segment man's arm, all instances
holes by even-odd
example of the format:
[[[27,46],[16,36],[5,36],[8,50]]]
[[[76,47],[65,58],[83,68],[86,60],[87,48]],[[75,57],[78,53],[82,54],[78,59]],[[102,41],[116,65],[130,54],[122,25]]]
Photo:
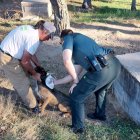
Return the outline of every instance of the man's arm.
[[[64,78],[56,80],[54,82],[55,85],[64,84],[68,83],[73,81],[73,79],[71,75],[68,75],[64,77]],[[83,68],[79,65],[74,65],[77,75],[79,75],[81,73],[82,69]]]
[[[63,59],[64,65],[68,72],[71,76],[73,78],[73,82],[78,83],[79,82],[77,74],[74,66],[72,60],[72,50],[68,49],[65,49],[63,52]]]
[[[40,76],[40,74],[36,72],[32,66],[31,62],[32,58],[32,55],[28,52],[25,50],[22,57],[21,62],[21,64],[25,71],[29,72],[36,80],[41,81]]]
[[[55,85],[68,83],[69,82],[73,81],[75,84],[79,82],[78,75],[82,70],[82,67],[79,65],[75,65],[74,67],[72,60],[72,51],[69,49],[65,49],[63,52],[63,60],[65,67],[67,70],[69,74],[69,75],[61,79],[54,81],[54,83]]]
[[[31,59],[32,61],[36,66],[40,66],[40,64],[36,56],[37,55],[32,55]]]

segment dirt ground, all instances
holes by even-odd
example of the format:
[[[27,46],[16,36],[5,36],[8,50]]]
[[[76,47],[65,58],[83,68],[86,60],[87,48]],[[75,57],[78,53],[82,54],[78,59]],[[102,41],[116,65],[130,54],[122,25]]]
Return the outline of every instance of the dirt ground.
[[[136,20],[130,20],[120,24],[116,23],[96,23],[98,22],[92,23],[71,23],[71,30],[72,28],[74,32],[79,32],[88,36],[96,41],[96,42],[105,47],[113,48],[117,55],[128,53],[136,52],[140,51],[140,23],[135,21]],[[42,43],[39,48],[37,52],[37,55],[44,68],[52,73],[53,73],[56,78],[60,78],[64,77],[67,73],[65,70],[62,60],[62,52],[61,47],[59,43],[59,38],[55,37],[53,42],[50,41]],[[110,89],[107,102],[107,116],[109,121],[111,118],[123,113],[123,117],[125,115],[121,108],[118,104],[116,100],[113,95],[113,93]],[[10,94],[12,95],[14,99],[17,98],[16,93],[13,88],[12,84],[6,79],[4,74],[3,71],[0,71],[0,92],[6,96]],[[95,106],[95,99],[94,94],[87,99],[86,106],[86,113],[93,111],[93,110]],[[65,85],[57,86],[56,89],[62,92],[67,95],[68,95],[68,90],[70,86],[70,84]],[[59,93],[61,92],[57,92],[56,95],[59,99],[60,98],[61,102],[65,102],[67,103],[68,99],[64,97]],[[57,110],[55,116],[60,113]],[[51,113],[52,115],[52,111],[48,111]],[[90,99],[92,98],[93,100]]]

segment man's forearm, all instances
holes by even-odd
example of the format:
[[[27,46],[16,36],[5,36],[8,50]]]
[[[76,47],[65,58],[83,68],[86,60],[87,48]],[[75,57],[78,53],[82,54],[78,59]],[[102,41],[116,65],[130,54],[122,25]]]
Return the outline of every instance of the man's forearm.
[[[56,80],[54,83],[56,85],[65,84],[70,82],[74,80],[73,79],[70,75],[66,76],[64,78]]]
[[[65,63],[64,64],[68,72],[71,76],[72,77],[74,82],[77,83],[79,82],[77,73],[76,72],[75,68],[71,60],[67,60],[63,62]]]
[[[36,72],[33,68],[30,62],[28,61],[25,62],[21,61],[21,64],[25,71],[29,72],[31,75],[35,75],[36,73]]]
[[[36,56],[37,55],[33,55],[31,58],[31,60],[36,66],[40,66],[40,64]]]

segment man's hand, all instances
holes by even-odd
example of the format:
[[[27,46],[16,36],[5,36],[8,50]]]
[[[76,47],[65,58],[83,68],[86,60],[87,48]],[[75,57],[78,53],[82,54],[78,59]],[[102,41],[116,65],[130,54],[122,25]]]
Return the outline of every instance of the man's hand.
[[[46,76],[47,74],[47,73],[43,67],[39,66],[38,66],[34,68],[36,69],[35,70],[36,72],[41,74],[41,76]]]
[[[77,83],[73,83],[69,90],[69,94],[72,94],[73,90],[77,85]]]
[[[35,80],[36,78],[36,80],[41,82],[41,77],[40,79],[41,75],[39,73],[35,73],[37,74],[32,75]]]

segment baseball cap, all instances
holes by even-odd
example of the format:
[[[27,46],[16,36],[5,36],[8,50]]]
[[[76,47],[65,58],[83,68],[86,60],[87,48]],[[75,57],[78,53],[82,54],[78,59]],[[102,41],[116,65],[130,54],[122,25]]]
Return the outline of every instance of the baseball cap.
[[[55,33],[56,29],[53,23],[49,22],[46,21],[43,25],[45,29],[49,31],[51,33],[49,34],[54,33]]]

